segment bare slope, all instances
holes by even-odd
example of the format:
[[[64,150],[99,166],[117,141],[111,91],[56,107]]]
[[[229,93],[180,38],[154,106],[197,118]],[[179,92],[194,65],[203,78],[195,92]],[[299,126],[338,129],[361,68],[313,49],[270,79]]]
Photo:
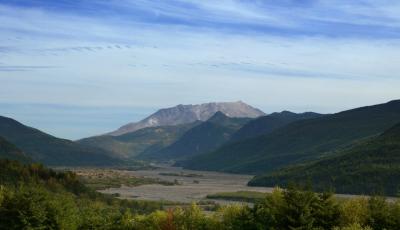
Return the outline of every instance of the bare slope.
[[[252,107],[240,101],[236,102],[207,103],[204,104],[194,105],[179,105],[174,107],[162,109],[142,120],[138,122],[126,124],[115,131],[108,134],[111,135],[116,136],[135,131],[146,127],[169,126],[191,123],[197,121],[206,121],[217,112],[219,111],[230,117],[243,117],[254,118],[265,115],[261,110]]]

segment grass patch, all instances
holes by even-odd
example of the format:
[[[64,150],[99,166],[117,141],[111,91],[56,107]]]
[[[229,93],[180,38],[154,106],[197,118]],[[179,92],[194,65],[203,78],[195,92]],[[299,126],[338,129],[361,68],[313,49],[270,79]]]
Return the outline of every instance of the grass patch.
[[[136,177],[127,172],[117,170],[107,169],[81,169],[74,172],[80,176],[82,182],[87,186],[96,190],[102,190],[110,188],[118,188],[122,186],[122,185],[131,187],[143,185],[148,184],[159,184],[167,186],[171,186],[179,184],[177,181],[173,182],[163,180],[156,178]]]
[[[178,173],[159,173],[159,175],[164,176],[170,176],[185,177],[203,177],[203,175],[199,174],[189,173],[191,174],[186,174],[182,172]]]
[[[260,201],[266,197],[267,193],[252,191],[238,191],[236,192],[223,192],[209,195],[205,196],[209,199],[221,199],[226,200],[237,201],[255,203]]]

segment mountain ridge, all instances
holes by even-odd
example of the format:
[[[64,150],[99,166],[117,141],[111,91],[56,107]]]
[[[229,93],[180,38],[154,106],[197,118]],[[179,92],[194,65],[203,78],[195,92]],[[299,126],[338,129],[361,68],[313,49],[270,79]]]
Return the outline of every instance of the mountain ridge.
[[[191,123],[178,125],[174,126],[168,126],[148,127],[117,136],[106,135],[86,138],[76,141],[79,143],[85,145],[98,147],[114,153],[116,157],[123,158],[131,158],[144,153],[150,154],[173,143],[178,138],[191,128],[199,124],[199,121]]]
[[[0,159],[18,160],[18,161],[26,163],[27,162],[31,162],[31,159],[24,153],[13,144],[7,141],[7,140],[0,136]]]
[[[135,131],[143,128],[150,127],[174,125],[190,123],[197,121],[206,121],[217,112],[219,111],[230,117],[246,117],[253,118],[265,115],[265,113],[260,110],[249,105],[241,101],[234,102],[215,102],[192,105],[182,105],[182,104],[172,107],[161,109],[140,121],[124,125],[115,131],[105,134],[108,135],[116,136]]]
[[[393,196],[398,195],[400,184],[399,177],[400,179],[400,122],[398,124],[390,128],[380,135],[368,139],[357,143],[348,148],[342,150],[332,156],[328,157],[312,162],[300,165],[294,165],[263,175],[259,175],[253,178],[248,184],[252,186],[285,186],[291,181],[304,184],[311,182],[314,190],[321,191],[334,188],[336,192],[342,193],[365,194],[371,194],[383,192],[384,194]]]
[[[356,140],[377,135],[400,121],[400,100],[396,100],[381,104],[362,107],[344,111],[337,113],[316,118],[296,121],[274,131],[272,133],[225,145],[215,151],[195,157],[189,160],[180,163],[180,165],[190,169],[203,170],[215,170],[242,173],[251,173],[256,174],[269,172],[291,164],[298,163],[315,159],[324,155],[329,154],[337,148],[352,144]]]
[[[320,117],[325,115],[313,112],[296,113],[284,110],[286,111],[272,113],[265,116],[262,116],[250,121],[238,130],[232,137],[230,141],[232,142],[251,138],[262,135],[265,135],[271,132],[292,122],[299,120],[315,118]]]
[[[174,160],[183,159],[209,151],[213,150],[227,142],[231,136],[235,132],[246,123],[252,119],[248,118],[235,118],[229,117],[222,112],[218,111],[206,121],[190,129],[180,137],[177,141],[166,147],[158,151],[151,154],[145,154],[139,155],[139,159],[149,159],[161,161],[166,160]]]
[[[0,136],[20,149],[33,160],[49,165],[59,166],[76,165],[107,165],[121,163],[109,155],[110,153],[104,150],[96,148],[84,146],[69,140],[58,138],[31,127],[25,125],[11,118],[0,116]]]

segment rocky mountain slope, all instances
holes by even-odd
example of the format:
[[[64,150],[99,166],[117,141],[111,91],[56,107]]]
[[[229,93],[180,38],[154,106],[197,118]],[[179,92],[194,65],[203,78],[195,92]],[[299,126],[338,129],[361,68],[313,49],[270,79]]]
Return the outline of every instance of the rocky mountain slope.
[[[107,134],[109,135],[116,136],[136,131],[137,130],[148,127],[169,126],[191,123],[197,121],[206,121],[217,112],[219,111],[230,117],[241,117],[254,118],[265,115],[261,110],[254,108],[244,102],[239,101],[235,102],[208,103],[196,105],[180,105],[170,108],[161,109],[148,117],[136,123],[130,123],[121,127],[117,130]]]

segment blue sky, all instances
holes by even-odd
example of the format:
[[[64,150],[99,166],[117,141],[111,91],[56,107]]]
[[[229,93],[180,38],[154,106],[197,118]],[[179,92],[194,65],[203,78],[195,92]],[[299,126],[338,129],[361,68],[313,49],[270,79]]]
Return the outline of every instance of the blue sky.
[[[392,0],[357,0],[353,1],[337,0],[274,0],[256,1],[223,0],[218,1],[200,0],[149,1],[145,0],[85,1],[62,0],[56,1],[0,0],[0,114],[11,117],[60,137],[75,139],[110,131],[125,123],[138,120],[160,108],[183,104],[194,104],[212,101],[233,101],[242,100],[269,113],[280,110],[334,112],[354,107],[384,102],[400,98],[400,64],[400,2]]]

